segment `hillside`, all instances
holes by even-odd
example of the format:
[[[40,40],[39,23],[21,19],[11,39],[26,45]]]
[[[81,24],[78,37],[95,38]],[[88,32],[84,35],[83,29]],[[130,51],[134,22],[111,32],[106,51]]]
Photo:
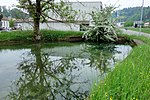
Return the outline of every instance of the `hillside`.
[[[5,6],[0,6],[0,13],[3,14],[3,17],[10,18],[14,18],[19,19],[23,18],[24,19],[29,17],[30,16],[26,13],[16,8],[11,8],[13,9],[8,8]]]
[[[121,21],[139,21],[140,20],[141,12],[141,7],[133,7],[129,8],[125,8],[121,10],[116,11],[113,13],[113,17],[116,18],[118,18],[119,17]],[[146,21],[144,22],[149,21],[150,21],[150,7],[144,7],[143,12],[143,21]]]

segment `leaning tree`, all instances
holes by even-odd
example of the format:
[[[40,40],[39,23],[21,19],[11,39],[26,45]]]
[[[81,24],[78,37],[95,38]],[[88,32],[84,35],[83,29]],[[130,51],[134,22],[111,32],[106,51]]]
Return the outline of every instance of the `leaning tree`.
[[[33,30],[34,28],[33,36],[33,40],[36,41],[41,41],[42,39],[42,33],[40,31],[40,24],[42,21],[42,23],[47,21],[49,19],[61,22],[72,22],[74,19],[77,12],[73,10],[72,10],[71,6],[67,4],[67,3],[62,0],[60,0],[60,2],[59,3],[55,3],[54,0],[19,0],[19,4],[16,6],[19,8],[21,8],[27,11],[33,19],[33,23],[34,25]]]

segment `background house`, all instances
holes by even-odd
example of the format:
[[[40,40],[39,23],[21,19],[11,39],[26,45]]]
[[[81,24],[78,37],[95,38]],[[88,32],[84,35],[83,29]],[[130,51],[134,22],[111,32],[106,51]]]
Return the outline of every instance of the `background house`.
[[[139,25],[143,26],[143,22],[139,21],[134,21],[133,26],[136,28],[141,26]]]
[[[40,23],[40,29],[53,30],[65,30],[66,31],[70,30],[77,31],[75,30],[80,30],[80,26],[78,24],[68,23],[69,24],[57,22],[57,21],[50,20],[46,23]],[[18,19],[20,20],[16,20],[15,23],[15,27],[16,29],[25,30],[33,30],[33,21],[31,20],[26,20]]]
[[[5,29],[9,29],[9,19],[7,18],[2,18],[1,23],[2,21],[2,28]]]
[[[82,25],[89,25],[92,19],[90,15],[87,13],[90,13],[95,10],[99,10],[102,9],[102,2],[69,2],[71,3],[67,3],[67,5],[71,5],[74,11],[75,10],[79,12],[77,16],[78,18],[77,17],[75,25],[74,23],[62,23],[52,20],[50,20],[46,23],[40,23],[40,29],[58,30],[64,30],[66,31],[71,30],[76,31],[80,31],[82,27]],[[33,21],[31,20],[16,20],[16,23],[15,21],[16,26],[21,27],[22,30],[32,30],[33,28]],[[56,15],[51,12],[49,13],[53,18],[57,18]]]
[[[144,27],[150,27],[150,22],[146,22],[145,24],[144,22]]]

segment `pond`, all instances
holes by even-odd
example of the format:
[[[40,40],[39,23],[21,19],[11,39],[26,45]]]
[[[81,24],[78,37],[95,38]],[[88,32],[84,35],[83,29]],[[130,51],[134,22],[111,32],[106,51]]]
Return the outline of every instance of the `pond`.
[[[91,89],[94,84],[104,79],[107,74],[114,69],[114,65],[118,62],[122,61],[129,54],[132,49],[131,46],[125,45],[102,44],[96,45],[98,44],[84,43],[48,43],[46,44],[35,44],[31,45],[11,46],[5,46],[0,48],[0,99],[15,100],[34,100],[32,99],[39,100],[83,100],[88,96]]]

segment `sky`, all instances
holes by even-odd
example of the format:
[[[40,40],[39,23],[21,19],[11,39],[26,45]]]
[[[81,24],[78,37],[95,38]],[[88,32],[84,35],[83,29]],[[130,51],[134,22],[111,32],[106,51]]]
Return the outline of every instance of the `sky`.
[[[104,4],[108,5],[112,4],[110,5],[115,5],[117,8],[119,5],[119,9],[127,8],[128,7],[132,7],[141,6],[142,4],[142,0],[68,0],[70,1],[74,1],[72,2],[78,1],[82,1],[80,2],[84,1],[88,1],[86,2],[91,1],[100,1]],[[0,0],[0,6],[5,6],[3,5],[8,6],[12,6],[13,4],[17,4],[17,0]],[[150,6],[150,0],[144,0],[144,6]]]

